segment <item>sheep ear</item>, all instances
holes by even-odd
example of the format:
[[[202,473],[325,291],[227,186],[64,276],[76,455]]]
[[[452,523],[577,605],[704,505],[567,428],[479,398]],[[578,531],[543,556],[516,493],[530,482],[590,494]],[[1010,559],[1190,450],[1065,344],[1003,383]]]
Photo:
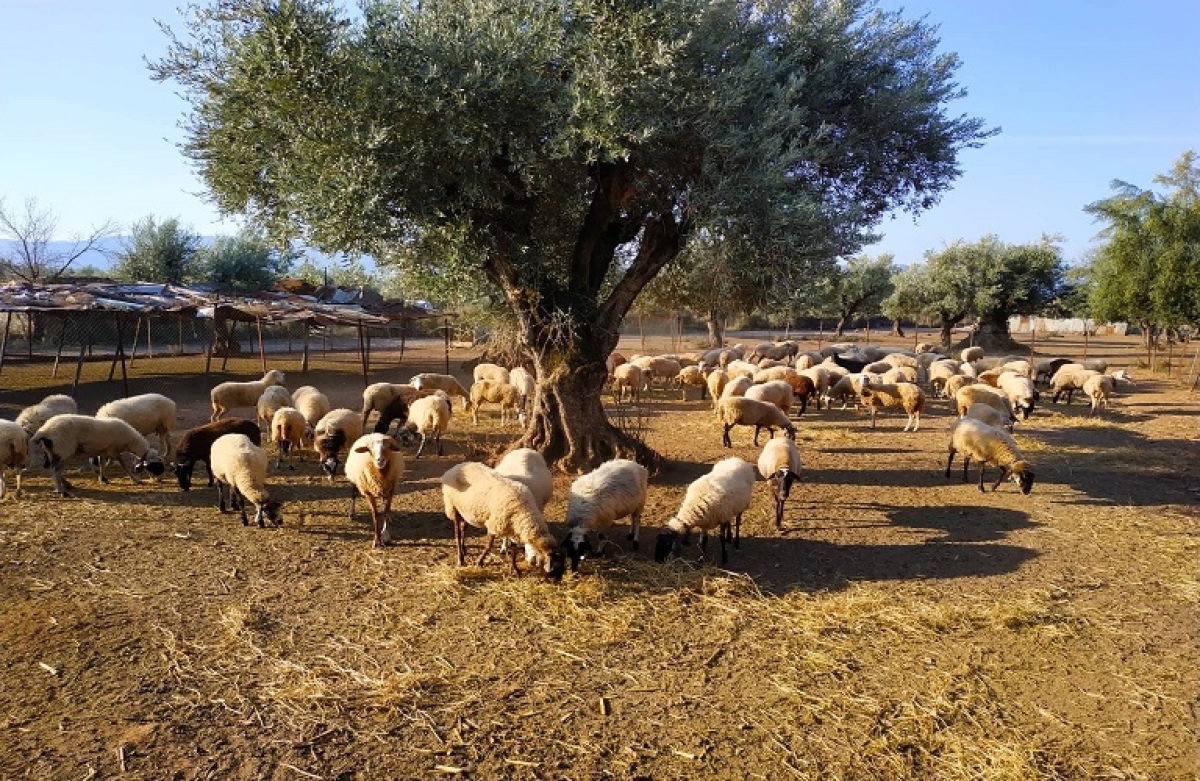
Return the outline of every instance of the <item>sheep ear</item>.
[[[392,438],[388,436],[388,445],[389,449],[393,451],[400,452],[402,449],[398,443]]]
[[[353,452],[358,453],[365,453],[369,452],[369,447],[365,446],[360,446],[353,448]]]

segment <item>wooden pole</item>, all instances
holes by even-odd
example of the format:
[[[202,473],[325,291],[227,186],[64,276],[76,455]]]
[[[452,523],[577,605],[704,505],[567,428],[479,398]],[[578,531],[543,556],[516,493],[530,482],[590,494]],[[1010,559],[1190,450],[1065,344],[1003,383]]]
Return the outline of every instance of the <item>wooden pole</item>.
[[[60,363],[62,351],[64,346],[68,321],[64,318],[60,318],[61,330],[57,345],[55,359],[52,371],[52,378],[56,377]]]
[[[178,353],[181,358],[184,354],[184,317],[182,312],[178,312]]]
[[[122,372],[122,379],[124,396],[128,398],[129,394],[128,378],[126,363],[126,354],[123,347],[124,323],[124,317],[118,314],[117,318],[118,340],[117,350]]]
[[[360,359],[362,368],[364,383],[364,388],[369,385],[369,368],[364,336],[364,327],[361,319],[357,325],[358,340],[359,344]]]
[[[91,340],[90,330],[87,339],[81,338],[79,352],[77,360],[76,369],[72,386],[72,397],[76,396],[75,395],[80,381],[84,359],[86,351]]]
[[[153,359],[151,323],[149,313],[146,318],[146,330],[147,352],[147,358]]]
[[[236,319],[231,319],[229,327],[229,332],[222,358],[221,372],[226,372],[227,363],[233,344],[238,322]]]
[[[1084,329],[1084,334],[1083,332],[1084,339],[1083,358],[1088,359],[1089,343],[1089,331],[1087,318],[1085,318],[1083,323]]]
[[[258,337],[260,357],[263,371],[265,375],[267,371],[267,365],[263,335],[262,324],[262,320],[261,316],[256,316],[257,333]]]
[[[1198,343],[1196,351],[1193,358],[1192,365],[1189,376],[1191,380],[1189,384],[1191,390],[1195,391],[1197,382],[1200,381],[1200,372],[1197,371],[1197,367],[1200,366],[1200,343]]]
[[[406,346],[406,332],[407,320],[402,318],[401,320],[400,343],[400,349],[399,364],[402,365]]]
[[[138,343],[141,331],[142,321],[140,314],[136,321],[135,328],[135,332],[133,340],[132,347],[129,359],[129,366],[132,367],[135,360],[138,347]]]
[[[2,371],[5,358],[13,314],[11,312],[6,315],[3,336],[0,340],[0,371]]]
[[[450,375],[450,323],[448,317],[444,321],[444,345],[445,367],[445,373]]]
[[[301,321],[303,330],[303,346],[300,370],[303,373],[307,373],[309,368],[310,342],[310,326],[308,321]]]
[[[210,375],[211,362],[217,339],[217,330],[216,326],[217,316],[217,309],[214,305],[214,310],[212,322],[213,333],[206,352],[205,371],[206,385]]]

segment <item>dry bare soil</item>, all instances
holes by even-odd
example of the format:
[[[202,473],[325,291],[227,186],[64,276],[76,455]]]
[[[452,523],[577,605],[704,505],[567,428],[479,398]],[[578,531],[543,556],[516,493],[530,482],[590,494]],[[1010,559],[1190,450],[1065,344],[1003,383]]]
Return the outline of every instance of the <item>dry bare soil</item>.
[[[481,568],[453,566],[451,526],[442,515],[438,477],[455,462],[488,458],[513,437],[488,414],[478,428],[457,416],[445,456],[409,460],[392,548],[375,551],[366,515],[347,520],[347,483],[324,481],[312,461],[272,478],[287,511],[283,528],[263,530],[219,514],[211,488],[182,493],[168,483],[131,486],[123,476],[102,487],[80,469],[76,498],[56,498],[46,473],[32,471],[22,498],[0,504],[0,774],[5,778],[420,778],[440,775],[511,779],[882,778],[1197,778],[1198,603],[1197,404],[1177,383],[1135,367],[1136,388],[1124,390],[1112,410],[1090,420],[1086,406],[1042,405],[1016,435],[1038,475],[1029,497],[1007,482],[994,494],[943,476],[950,407],[933,401],[918,433],[902,433],[903,417],[884,417],[875,431],[856,410],[810,411],[799,420],[804,479],[788,506],[785,535],[774,532],[766,486],[761,484],[727,569],[697,564],[697,549],[667,567],[650,561],[654,535],[677,507],[687,484],[723,456],[758,457],[748,429],[736,429],[730,452],[706,404],[659,393],[644,407],[645,438],[671,461],[652,481],[641,549],[625,549],[557,585],[511,574],[497,558]],[[204,383],[163,375],[156,380],[181,402],[183,426],[208,418]],[[316,372],[288,383],[316,382],[341,405],[358,407],[361,377]],[[431,345],[373,379],[402,378],[441,366],[441,346]],[[95,383],[80,388],[84,412],[115,395],[113,384]],[[1137,360],[1131,341],[1090,345],[1125,366]],[[562,477],[548,513],[560,536],[569,479]],[[7,393],[6,417],[36,392]],[[1038,347],[1077,356],[1080,346],[1059,340]]]

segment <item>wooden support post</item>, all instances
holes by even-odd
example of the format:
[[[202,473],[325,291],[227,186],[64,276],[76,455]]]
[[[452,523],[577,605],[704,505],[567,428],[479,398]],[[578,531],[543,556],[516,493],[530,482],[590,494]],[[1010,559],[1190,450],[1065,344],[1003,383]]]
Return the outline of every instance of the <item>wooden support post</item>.
[[[81,337],[79,352],[77,360],[76,369],[72,386],[72,397],[76,396],[75,395],[80,381],[84,359],[86,351],[91,341],[89,331],[89,338],[85,340]]]
[[[224,374],[226,370],[229,355],[232,350],[232,347],[236,333],[237,320],[230,320],[228,336],[222,358],[222,363],[221,370]]]
[[[152,325],[149,313],[146,318],[146,332],[147,354],[147,358],[153,359],[151,325]]]
[[[445,373],[450,375],[450,322],[447,317],[444,321],[444,344],[445,366]]]
[[[3,365],[5,360],[7,347],[13,314],[10,312],[6,314],[3,336],[0,340],[0,371],[2,371]]]
[[[258,338],[261,363],[264,375],[267,371],[267,364],[265,352],[265,348],[263,335],[262,320],[261,316],[256,316],[257,334]]]
[[[217,309],[214,305],[214,312],[212,320],[212,325],[213,333],[206,352],[205,371],[206,382],[210,375],[211,363],[217,340]]]
[[[178,315],[178,354],[181,358],[184,354],[184,317],[181,311]]]
[[[124,327],[124,318],[118,313],[117,320],[118,339],[117,346],[117,358],[119,356],[122,373],[123,392],[125,397],[129,397],[129,391],[127,370],[126,363],[126,356],[123,345]]]
[[[1087,318],[1085,318],[1083,324],[1084,330],[1083,334],[1084,338],[1083,359],[1088,359],[1089,343],[1089,331]]]
[[[65,341],[68,322],[67,318],[59,318],[61,325],[61,330],[56,349],[55,359],[52,370],[52,378],[55,378],[60,364],[61,356]]]
[[[135,360],[138,347],[138,343],[141,331],[142,321],[140,314],[136,321],[135,328],[135,332],[133,340],[131,352],[129,358],[129,365],[132,369]]]
[[[309,368],[310,327],[308,321],[301,321],[303,329],[303,349],[300,369],[301,373],[307,373]]]
[[[369,368],[364,335],[364,327],[361,319],[357,325],[357,329],[360,358],[364,382],[364,388],[369,385]]]
[[[406,341],[407,319],[401,319],[400,344],[399,366],[403,364],[404,355],[406,346]]]

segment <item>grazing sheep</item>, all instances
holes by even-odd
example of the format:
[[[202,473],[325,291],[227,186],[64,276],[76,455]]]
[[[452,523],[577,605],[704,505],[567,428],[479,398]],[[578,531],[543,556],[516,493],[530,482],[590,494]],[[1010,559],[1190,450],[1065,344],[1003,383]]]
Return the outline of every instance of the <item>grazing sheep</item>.
[[[1009,371],[1000,375],[997,381],[997,386],[1008,398],[1015,413],[1019,414],[1024,420],[1028,420],[1040,395],[1034,386],[1033,382],[1028,376]]]
[[[905,366],[899,366],[886,370],[880,377],[881,382],[886,384],[903,383],[917,384],[918,380],[918,372],[916,368]]]
[[[831,374],[825,366],[814,365],[806,368],[801,368],[797,370],[798,375],[808,379],[812,386],[812,390],[809,394],[813,399],[818,410],[822,408],[823,398],[827,396],[831,383]],[[801,415],[805,410],[805,400],[806,396],[793,386],[801,403]]]
[[[755,478],[755,467],[740,458],[726,458],[716,463],[708,474],[702,476],[690,484],[680,507],[657,538],[654,557],[656,562],[662,562],[672,555],[678,556],[688,543],[692,530],[700,530],[702,556],[706,553],[708,532],[718,528],[721,545],[721,564],[726,565],[728,558],[726,543],[731,540],[735,548],[740,548],[740,530],[743,512],[750,506]]]
[[[965,387],[979,384],[975,377],[967,376],[960,373],[949,378],[946,382],[943,388],[943,394],[949,398],[955,398],[960,390]]]
[[[308,428],[308,423],[300,412],[292,407],[286,406],[276,410],[272,418],[270,428],[270,440],[277,445],[277,454],[276,469],[282,468],[283,463],[294,447],[298,454],[302,454]],[[294,469],[293,465],[288,467]]]
[[[963,482],[968,482],[969,461],[973,458],[979,462],[979,490],[984,493],[984,472],[988,464],[1000,467],[1001,473],[992,488],[994,492],[1005,478],[1018,484],[1023,494],[1031,493],[1035,476],[1012,437],[1004,431],[972,418],[962,418],[951,425],[948,447],[949,455],[944,477],[949,477],[953,458],[958,451],[963,453]]]
[[[715,414],[718,407],[720,400],[723,396],[723,392],[730,379],[728,373],[723,369],[718,368],[712,370],[707,376],[706,381],[709,396],[712,403],[712,408]]]
[[[1071,359],[1067,358],[1055,358],[1051,359],[1047,359],[1036,362],[1034,366],[1034,378],[1035,384],[1040,383],[1046,385],[1050,383],[1053,377],[1061,367],[1075,362]]]
[[[439,391],[433,395],[418,399],[411,404],[406,422],[399,430],[398,437],[403,444],[410,445],[420,434],[420,444],[413,458],[420,458],[429,437],[433,437],[437,445],[437,454],[443,456],[442,435],[447,429],[451,418],[451,404],[449,396]]]
[[[962,417],[978,420],[997,428],[1006,428],[1011,434],[1015,420],[1006,417],[1001,411],[990,405],[982,402],[971,403]]]
[[[963,349],[959,357],[963,363],[969,363],[983,359],[985,356],[985,349],[979,346],[972,346]]]
[[[758,447],[758,437],[761,430],[765,427],[773,439],[775,427],[784,429],[788,437],[794,439],[797,431],[787,415],[776,406],[767,402],[741,397],[723,398],[719,407],[719,417],[723,425],[723,443],[725,447],[733,447],[729,432],[735,425],[755,426],[754,446]]]
[[[1109,399],[1114,393],[1117,379],[1116,375],[1104,374],[1098,374],[1085,380],[1081,389],[1091,403],[1091,408],[1089,416],[1095,415],[1100,406],[1108,407]]]
[[[285,385],[285,374],[278,370],[269,370],[260,380],[248,382],[239,382],[233,381],[221,383],[211,389],[210,396],[213,411],[210,420],[214,422],[222,417],[226,412],[239,407],[256,407],[259,399],[268,387]]]
[[[510,381],[510,373],[508,369],[493,363],[480,363],[475,366],[473,370],[473,382],[478,382],[482,380],[488,380],[507,385]]]
[[[14,495],[20,496],[22,476],[27,460],[29,435],[19,423],[8,421],[0,421],[0,499],[4,499],[6,495],[6,473],[9,468],[13,469],[15,473],[15,488]]]
[[[520,400],[520,408],[523,414],[531,410],[536,390],[536,378],[523,367],[517,366],[510,371],[510,384],[517,389]]]
[[[62,475],[66,460],[76,455],[88,458],[99,458],[99,481],[107,483],[104,473],[105,458],[117,458],[126,473],[135,484],[142,482],[136,473],[144,470],[155,476],[164,474],[165,466],[157,451],[151,449],[146,439],[129,424],[118,418],[98,418],[75,414],[61,414],[53,417],[40,428],[30,441],[43,449],[45,466],[53,470],[56,493],[67,497],[71,485]]]
[[[1051,381],[1051,385],[1054,392],[1052,402],[1057,404],[1062,393],[1067,393],[1067,404],[1073,403],[1073,393],[1077,390],[1082,390],[1084,384],[1091,377],[1101,375],[1101,372],[1085,368],[1082,364],[1068,364],[1061,367],[1055,374]],[[1126,370],[1118,369],[1108,374],[1115,380],[1124,380],[1132,382],[1132,378]]]
[[[375,433],[389,434],[393,421],[400,420],[402,425],[407,421],[410,409],[409,404],[403,396],[397,396],[387,403],[380,411],[379,417],[374,428]]]
[[[757,464],[760,475],[768,482],[775,505],[775,528],[781,531],[786,499],[790,497],[790,491],[795,481],[799,479],[799,471],[802,465],[799,449],[794,441],[785,437],[768,441],[761,452]]]
[[[753,380],[753,378],[760,370],[756,364],[741,360],[734,360],[724,367],[729,376],[731,381],[740,377],[746,377]]]
[[[960,417],[965,416],[967,410],[973,403],[984,403],[993,407],[1009,420],[1015,420],[1012,404],[1007,395],[999,389],[981,383],[977,383],[960,388],[955,394],[955,410]]]
[[[920,418],[925,406],[925,395],[920,387],[911,383],[876,383],[865,381],[860,394],[863,403],[870,409],[871,419],[871,429],[875,428],[878,409],[902,409],[908,417],[903,431],[918,431]]]
[[[649,472],[644,466],[628,459],[614,459],[601,464],[597,469],[576,479],[570,489],[566,518],[568,533],[563,545],[573,571],[577,570],[581,560],[591,553],[599,551],[601,544],[593,547],[586,536],[590,531],[603,539],[603,530],[620,518],[630,516],[630,531],[628,537],[634,548],[638,548],[641,518],[646,503]]]
[[[698,365],[690,365],[683,367],[677,376],[676,381],[680,387],[681,395],[681,400],[687,400],[687,388],[695,388],[699,389],[699,396],[702,401],[705,397],[707,389],[707,379]]]
[[[765,383],[753,385],[745,391],[744,398],[767,402],[778,407],[787,415],[795,402],[795,394],[790,384],[783,380],[773,380]]]
[[[509,422],[510,412],[514,421],[518,419],[520,403],[520,396],[518,390],[510,384],[496,382],[489,380],[476,381],[471,387],[469,406],[472,416],[472,420],[475,425],[479,424],[478,412],[481,404],[485,402],[498,404],[500,408],[500,425],[504,426]]]
[[[930,365],[928,371],[928,381],[931,389],[937,396],[946,396],[946,386],[950,379],[960,375],[958,369],[958,362],[950,360],[939,360]]]
[[[664,380],[667,388],[672,387],[682,368],[678,360],[662,356],[639,356],[630,362],[637,365],[642,369],[644,383],[643,390],[650,390],[655,379]]]
[[[359,412],[344,408],[339,408],[330,411],[318,422],[313,432],[313,449],[318,453],[323,470],[328,479],[333,480],[339,465],[338,457],[341,451],[359,439],[363,434]]]
[[[402,399],[405,405],[405,410],[415,399],[432,394],[432,389],[426,390],[417,387],[411,384],[381,383],[376,383],[369,386],[363,391],[362,424],[365,429],[371,412],[377,411],[381,412],[394,400],[398,398]],[[414,380],[425,375],[415,375]],[[465,401],[466,396],[464,391],[463,397]]]
[[[776,381],[784,381],[791,387],[794,403],[799,403],[800,407],[798,414],[803,415],[806,410],[810,397],[817,397],[819,405],[818,382],[814,377],[787,366],[778,366],[759,371],[754,377],[755,384],[764,384]],[[828,374],[824,383],[828,384]]]
[[[628,360],[622,353],[614,351],[606,358],[606,367],[607,373],[610,377],[613,376],[616,368],[628,362]]]
[[[505,477],[522,483],[530,490],[540,510],[544,510],[552,495],[553,487],[553,477],[541,453],[531,448],[517,448],[506,454],[494,467],[495,471]]]
[[[632,363],[624,363],[615,367],[613,374],[613,386],[619,404],[625,400],[625,394],[628,390],[630,403],[640,399],[641,390],[645,381],[641,367]]]
[[[236,433],[245,435],[256,445],[261,442],[260,430],[256,422],[240,418],[225,418],[184,431],[175,449],[174,473],[182,491],[190,490],[192,475],[196,463],[203,462],[208,473],[208,483],[210,487],[214,484],[210,456],[211,448],[216,439],[226,434]]]
[[[735,376],[731,374],[722,391],[720,400],[736,397],[742,397],[749,388],[754,384],[751,377],[744,375]]]
[[[95,418],[120,418],[132,426],[142,435],[157,434],[160,441],[162,457],[167,458],[171,457],[172,447],[170,433],[176,427],[177,407],[173,400],[161,394],[149,393],[113,401],[101,406],[96,413]]]
[[[352,519],[354,515],[356,497],[360,494],[368,499],[374,531],[373,546],[378,549],[389,543],[388,530],[391,520],[391,505],[400,480],[404,471],[404,460],[399,446],[393,438],[379,433],[371,433],[362,436],[354,441],[347,456],[345,470],[348,481],[352,484],[348,517]]]
[[[36,404],[25,408],[17,415],[15,422],[24,429],[28,437],[32,437],[43,425],[56,415],[63,414],[76,414],[78,410],[76,402],[72,397],[60,394],[54,394],[46,397]]]
[[[292,406],[292,396],[283,386],[271,386],[264,391],[257,403],[257,418],[265,429],[270,430],[275,413],[279,409]]]
[[[497,538],[512,540],[524,546],[527,563],[542,570],[550,580],[560,580],[565,571],[565,555],[549,531],[548,525],[531,491],[523,483],[504,477],[482,463],[466,462],[449,469],[441,478],[445,515],[454,525],[457,559],[459,566],[464,566],[466,554],[465,527],[467,523],[487,531],[484,549],[476,565],[481,567]],[[519,576],[515,546],[510,549],[513,572]]]
[[[866,382],[880,382],[879,375],[860,373],[849,373],[835,381],[830,387],[827,394],[827,400],[831,405],[834,400],[842,400],[842,409],[846,408],[848,400],[853,399],[855,402],[856,410],[859,405],[862,386]]]
[[[302,414],[310,427],[314,428],[317,424],[332,408],[328,397],[323,393],[313,386],[302,386],[292,393],[292,406]]]
[[[243,526],[249,524],[244,504],[247,499],[254,504],[256,510],[254,520],[260,528],[265,526],[264,519],[269,520],[277,527],[282,525],[282,502],[271,497],[266,485],[268,458],[264,451],[243,434],[226,434],[216,439],[211,448],[209,463],[216,481],[220,512],[227,513],[223,487],[228,487],[230,510],[239,511]]]
[[[461,398],[464,411],[469,408],[469,391],[453,376],[448,374],[428,373],[422,373],[413,376],[410,380],[410,385],[427,394],[439,389],[451,397]],[[411,397],[405,400],[410,404],[416,399]]]

